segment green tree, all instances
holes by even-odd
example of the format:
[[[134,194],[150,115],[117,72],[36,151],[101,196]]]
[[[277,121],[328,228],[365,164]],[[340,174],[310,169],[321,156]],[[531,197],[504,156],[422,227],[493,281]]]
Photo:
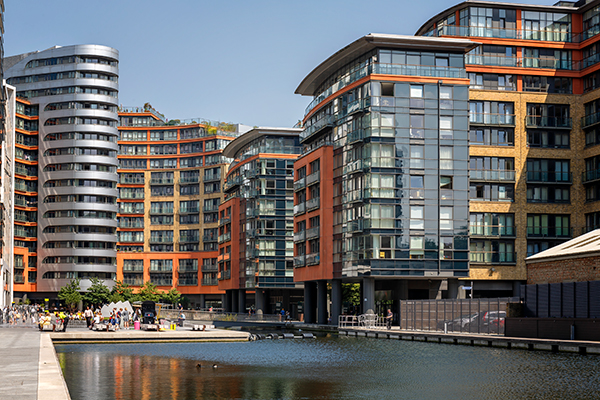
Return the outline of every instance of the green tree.
[[[70,310],[73,310],[82,299],[80,292],[80,279],[73,279],[65,286],[61,287],[58,293],[58,298],[64,302]]]
[[[176,305],[181,297],[181,293],[174,288],[172,288],[161,296],[163,300],[171,304]]]
[[[133,289],[129,285],[124,283],[121,281],[116,281],[115,285],[112,289],[109,298],[109,302],[128,301],[133,301],[134,294]]]
[[[354,283],[350,283],[346,284],[342,284],[342,298],[343,302],[349,306],[360,306],[361,302],[360,293],[360,284]]]
[[[148,281],[140,288],[138,295],[138,299],[141,301],[152,301],[157,302],[161,299],[162,292],[159,292],[154,284]]]
[[[90,280],[92,284],[84,294],[83,297],[86,303],[95,305],[96,306],[100,306],[109,302],[110,290],[99,278],[92,277]]]

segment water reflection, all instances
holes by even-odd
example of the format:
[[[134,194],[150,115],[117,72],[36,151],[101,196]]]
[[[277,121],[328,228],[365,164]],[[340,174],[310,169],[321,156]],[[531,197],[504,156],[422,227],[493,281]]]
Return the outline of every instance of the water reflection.
[[[83,345],[58,345],[59,358],[72,399],[193,399],[197,398],[286,399],[380,399],[449,398],[472,399],[521,398],[559,399],[570,398],[600,398],[600,357],[569,355],[385,340],[326,337],[328,338],[229,343]],[[211,369],[213,363],[219,364],[217,369]]]

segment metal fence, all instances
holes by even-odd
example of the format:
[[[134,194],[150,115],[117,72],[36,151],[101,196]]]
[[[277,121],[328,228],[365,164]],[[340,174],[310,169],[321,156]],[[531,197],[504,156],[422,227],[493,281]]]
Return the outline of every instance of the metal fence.
[[[380,329],[385,328],[386,324],[385,318],[374,314],[363,314],[358,316],[350,315],[339,315],[338,325],[338,329],[351,328]]]
[[[506,314],[506,304],[510,302],[520,302],[519,298],[514,297],[510,298],[479,299],[423,300],[404,300],[400,302],[400,328],[404,330],[433,331],[460,333],[504,334],[504,325]]]

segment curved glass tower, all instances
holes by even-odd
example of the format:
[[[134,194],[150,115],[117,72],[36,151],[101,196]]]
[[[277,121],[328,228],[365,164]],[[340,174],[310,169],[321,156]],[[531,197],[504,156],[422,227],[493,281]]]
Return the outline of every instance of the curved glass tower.
[[[78,45],[52,48],[43,51],[12,57],[5,76],[17,89],[17,96],[26,98],[33,104],[39,105],[38,270],[38,292],[56,292],[73,278],[80,278],[83,291],[90,285],[89,277],[98,277],[111,288],[116,272],[117,155],[118,121],[118,51],[110,47],[95,45]]]

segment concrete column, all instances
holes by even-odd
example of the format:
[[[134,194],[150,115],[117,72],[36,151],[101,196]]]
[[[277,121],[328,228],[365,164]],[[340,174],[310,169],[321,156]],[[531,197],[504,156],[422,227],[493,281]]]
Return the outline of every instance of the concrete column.
[[[375,304],[374,300],[375,294],[375,285],[374,278],[366,277],[362,279],[362,283],[363,309],[363,313],[375,313]]]
[[[232,291],[230,290],[226,290],[225,298],[225,302],[224,311],[227,312],[232,312]]]
[[[265,311],[263,290],[257,288],[255,291],[255,306],[256,312],[261,311],[261,313],[264,313]]]
[[[317,284],[317,315],[319,324],[327,324],[328,320],[327,305],[327,280],[320,280]]]
[[[316,301],[315,297],[316,287],[316,282],[304,282],[304,321],[307,323],[316,323],[315,313]]]
[[[224,311],[226,308],[226,294],[222,294],[221,297],[221,307]]]
[[[451,299],[456,299],[460,298],[459,293],[459,283],[458,279],[448,279],[448,298]]]
[[[230,304],[231,312],[237,313],[238,311],[238,306],[239,290],[235,289],[230,291],[231,293],[231,300]]]
[[[398,284],[397,291],[398,289],[398,298],[401,300],[407,300],[408,298],[408,280],[400,280]]]
[[[521,297],[521,285],[523,285],[523,282],[519,281],[513,281],[513,296],[516,297]]]
[[[242,289],[240,289],[238,295],[238,312],[241,313],[246,313],[246,291]]]
[[[199,307],[202,309],[206,308],[206,295],[204,294],[200,294],[200,302]]]
[[[342,282],[338,278],[331,281],[332,290],[331,293],[331,316],[332,324],[337,325],[339,319],[339,315],[341,315],[342,307],[342,285],[341,287]]]

